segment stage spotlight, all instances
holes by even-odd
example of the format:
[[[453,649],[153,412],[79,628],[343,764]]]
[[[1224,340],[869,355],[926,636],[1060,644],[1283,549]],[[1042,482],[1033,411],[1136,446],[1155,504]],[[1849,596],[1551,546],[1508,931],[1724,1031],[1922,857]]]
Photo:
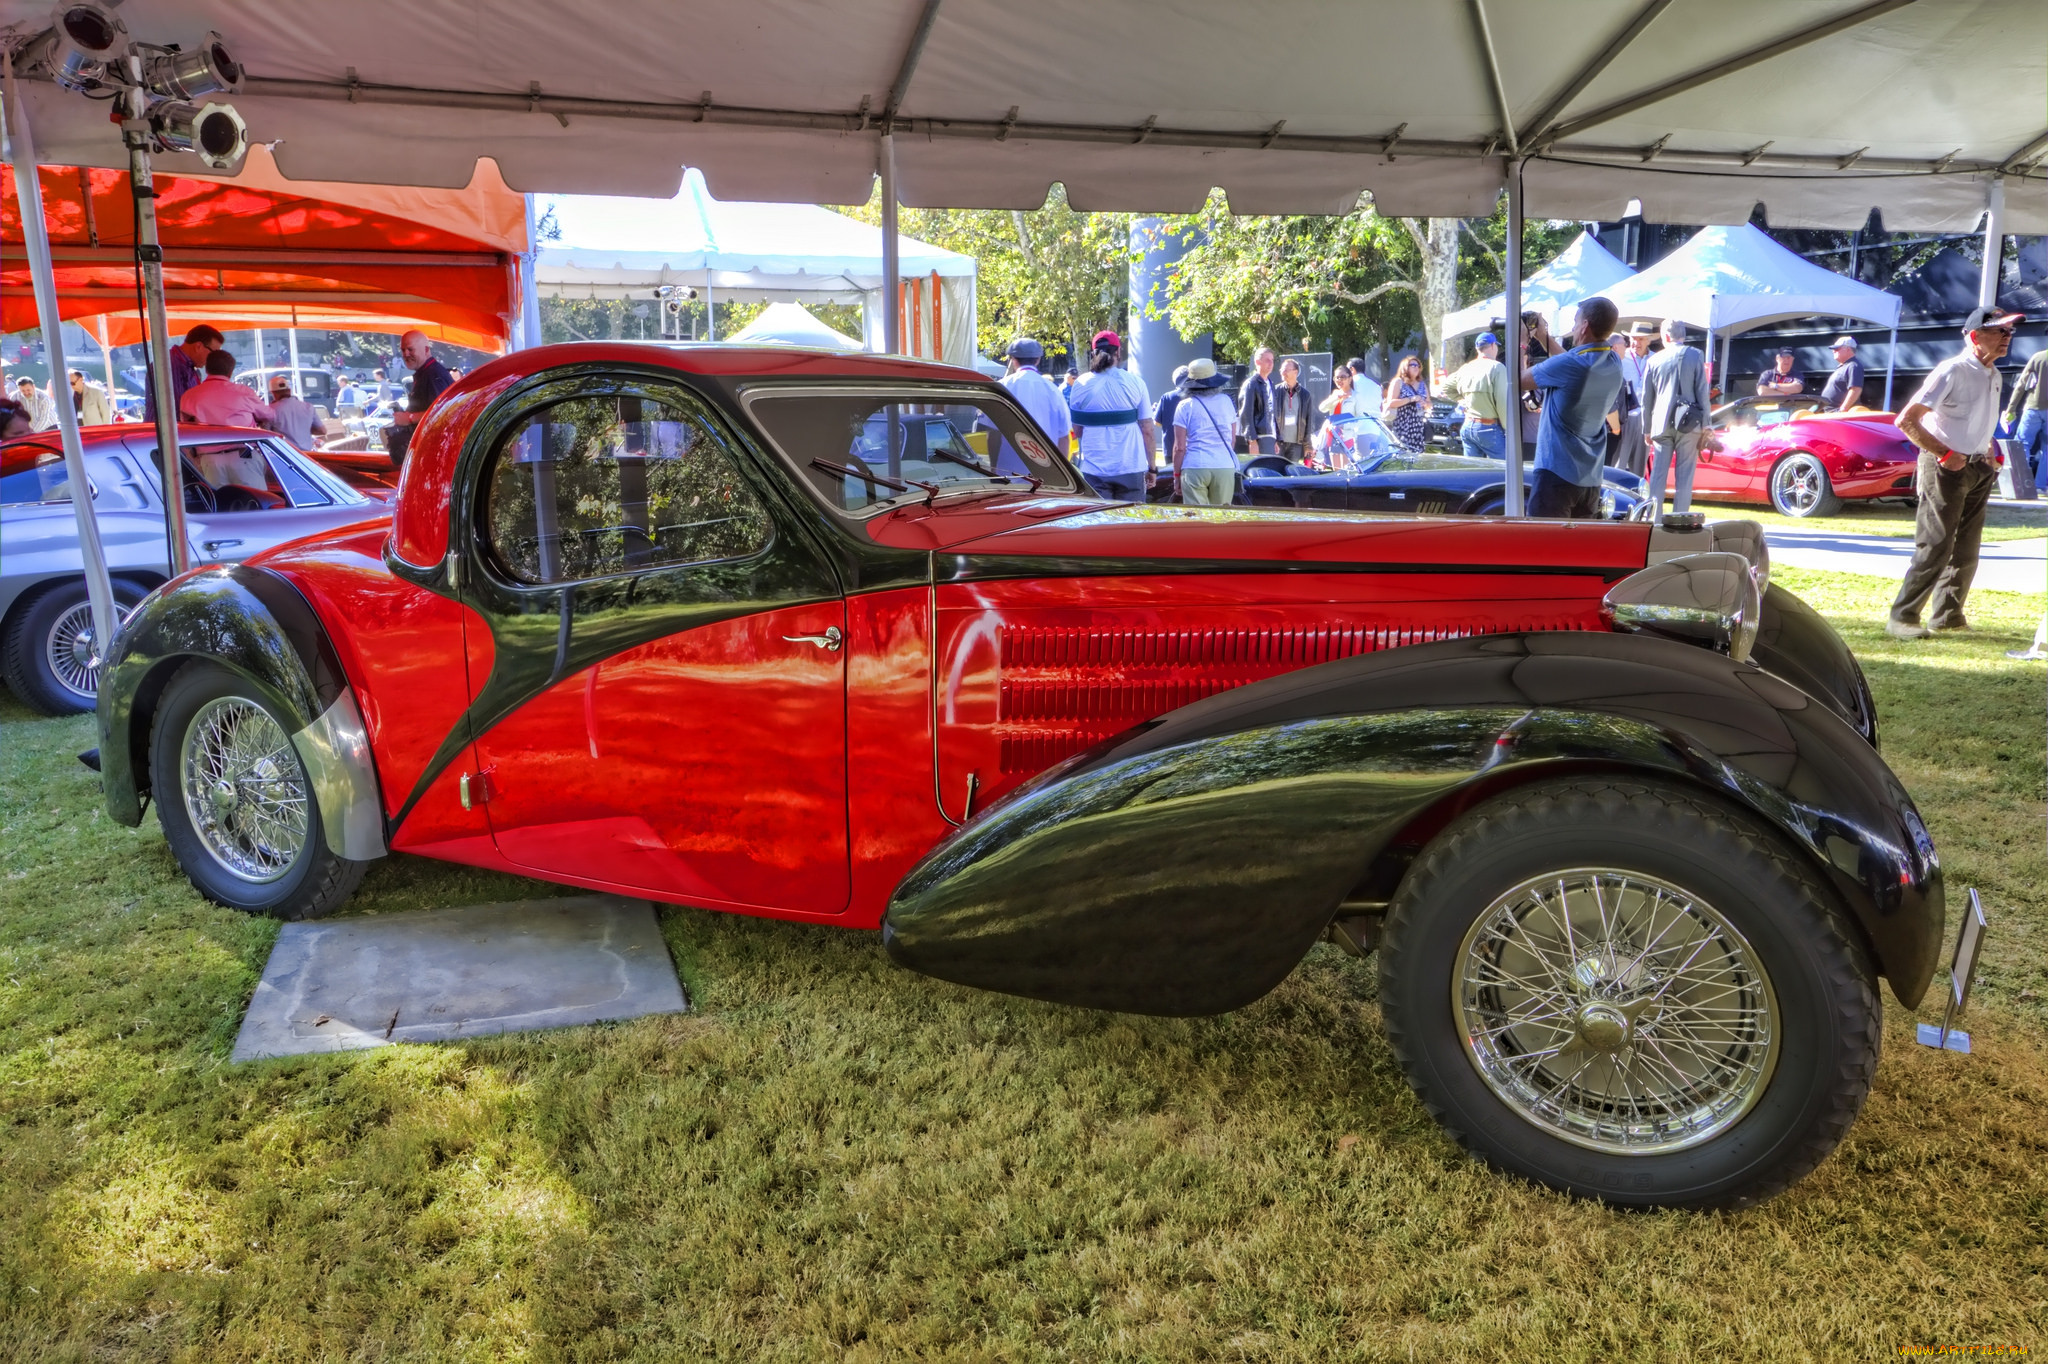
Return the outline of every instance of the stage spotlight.
[[[145,70],[144,83],[152,94],[183,101],[198,101],[212,95],[237,91],[242,77],[242,68],[232,56],[218,33],[208,32],[198,44],[187,50],[163,52],[151,58]]]
[[[243,158],[248,146],[247,129],[243,118],[232,105],[209,103],[196,107],[184,102],[170,102],[158,106],[150,112],[151,127],[164,150],[174,152],[194,152],[209,168],[229,170]]]
[[[52,47],[49,59],[53,77],[62,87],[91,94],[115,82],[109,76],[109,65],[126,57],[131,43],[124,23],[107,8],[87,0],[73,0],[58,5],[53,16]]]

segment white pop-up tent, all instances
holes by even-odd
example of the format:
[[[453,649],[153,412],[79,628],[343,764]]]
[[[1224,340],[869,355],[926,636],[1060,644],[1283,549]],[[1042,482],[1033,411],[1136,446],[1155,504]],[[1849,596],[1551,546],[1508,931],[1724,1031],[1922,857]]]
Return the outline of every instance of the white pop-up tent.
[[[775,302],[769,304],[756,318],[727,338],[732,344],[782,344],[847,352],[863,350],[863,343],[832,328],[809,312],[801,303]]]
[[[1641,272],[1605,291],[1623,318],[1673,318],[1705,330],[1710,357],[1714,341],[1757,326],[1803,317],[1844,317],[1892,327],[1894,346],[1902,302],[1899,297],[1811,263],[1748,223],[1734,227],[1705,227],[1677,250]],[[1887,372],[1886,405],[1890,406],[1891,374]]]
[[[1554,333],[1562,333],[1567,315],[1573,313],[1577,302],[1591,295],[1603,294],[1633,273],[1589,232],[1584,232],[1547,265],[1523,279],[1521,289],[1521,310],[1542,312],[1548,317]],[[1444,316],[1443,335],[1446,339],[1481,331],[1507,316],[1505,294],[1499,294]]]
[[[691,168],[675,196],[664,199],[612,196],[537,196],[536,211],[559,232],[537,251],[533,276],[540,297],[649,299],[662,286],[695,287],[704,299],[734,302],[861,304],[870,341],[881,342],[884,265],[881,229],[817,205],[724,201],[710,195],[701,171]],[[975,353],[975,258],[916,240],[899,236],[898,306],[905,350],[967,366]]]

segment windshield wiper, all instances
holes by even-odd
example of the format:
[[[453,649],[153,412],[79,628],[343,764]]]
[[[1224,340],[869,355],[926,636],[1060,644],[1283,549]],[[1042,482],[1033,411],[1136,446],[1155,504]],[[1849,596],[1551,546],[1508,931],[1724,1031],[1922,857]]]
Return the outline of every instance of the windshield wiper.
[[[872,485],[890,488],[899,492],[908,492],[915,488],[925,492],[925,506],[931,506],[938,492],[942,490],[940,485],[914,480],[898,480],[820,458],[812,459],[811,466],[825,471],[862,480]]]
[[[1027,473],[1015,476],[1000,473],[991,468],[985,468],[969,459],[939,448],[928,448],[926,454],[932,458],[943,459],[969,469],[991,481],[1010,483],[1021,477],[1030,484],[1034,494],[1043,485],[1041,480]]]

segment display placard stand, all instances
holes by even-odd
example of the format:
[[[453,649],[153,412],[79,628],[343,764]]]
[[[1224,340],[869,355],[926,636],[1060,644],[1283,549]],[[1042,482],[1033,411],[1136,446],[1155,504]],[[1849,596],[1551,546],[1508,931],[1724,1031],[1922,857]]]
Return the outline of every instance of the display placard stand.
[[[1966,1008],[1983,940],[1986,919],[1976,888],[1968,891],[1968,908],[1960,930],[1950,971],[1951,988],[1941,1024],[1919,1023],[1916,1038],[1924,1046],[1969,1054],[1971,1050],[1971,1035],[1952,1026]]]

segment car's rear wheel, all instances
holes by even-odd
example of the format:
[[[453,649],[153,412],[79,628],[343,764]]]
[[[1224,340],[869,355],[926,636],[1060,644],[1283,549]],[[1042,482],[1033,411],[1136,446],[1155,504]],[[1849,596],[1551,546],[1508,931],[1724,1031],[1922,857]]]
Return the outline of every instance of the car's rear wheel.
[[[1841,510],[1842,500],[1833,490],[1830,478],[1821,460],[1810,452],[1793,451],[1773,467],[1769,480],[1769,492],[1772,505],[1782,515],[1798,518],[1834,515]]]
[[[1597,778],[1519,790],[1466,814],[1426,849],[1391,905],[1381,948],[1380,993],[1390,1039],[1420,1099],[1458,1141],[1491,1164],[1567,1192],[1629,1206],[1735,1207],[1773,1196],[1806,1174],[1836,1147],[1862,1106],[1877,1062],[1882,1011],[1866,956],[1814,874],[1762,826],[1682,788]]]
[[[94,709],[99,679],[98,656],[86,583],[81,579],[47,588],[15,614],[0,645],[7,685],[24,704],[48,716],[74,714]],[[116,612],[125,616],[145,595],[141,587],[116,579],[112,584]]]
[[[290,722],[247,680],[215,664],[189,664],[170,681],[157,708],[151,740],[151,786],[167,842],[195,888],[208,899],[228,907],[289,920],[318,918],[344,903],[368,866],[331,853],[321,829],[318,797],[290,737]]]

